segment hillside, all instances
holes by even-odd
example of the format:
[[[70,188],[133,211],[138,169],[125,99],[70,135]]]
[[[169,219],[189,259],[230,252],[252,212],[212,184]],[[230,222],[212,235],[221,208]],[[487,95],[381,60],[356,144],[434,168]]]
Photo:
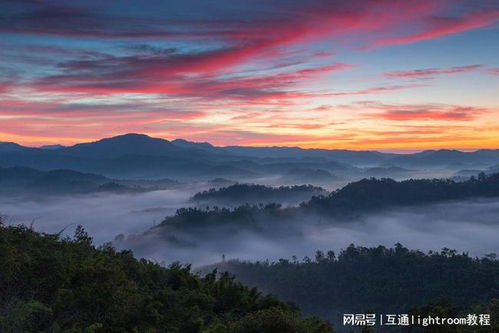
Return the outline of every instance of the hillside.
[[[366,214],[391,208],[413,206],[484,197],[499,197],[499,173],[489,175],[481,174],[478,178],[474,177],[466,181],[460,182],[447,179],[426,179],[399,181],[385,178],[381,179],[365,179],[351,183],[342,188],[327,195],[314,196],[311,200],[301,203],[299,207],[282,207],[278,204],[268,202],[265,206],[251,205],[244,205],[233,209],[213,207],[208,209],[192,208],[179,209],[174,216],[166,217],[162,223],[153,229],[165,227],[179,230],[227,225],[245,229],[252,229],[256,230],[281,223],[285,224],[296,219],[318,214],[327,218],[332,223],[339,219],[347,221]],[[223,195],[224,191],[220,192],[213,191],[213,195]],[[209,192],[201,196],[210,196]]]
[[[31,194],[54,195],[101,192],[134,192],[154,190],[170,187],[177,183],[167,179],[154,181],[128,180],[121,180],[111,179],[101,175],[80,172],[72,170],[63,169],[46,171],[42,171],[26,167],[18,167],[0,168],[0,193],[17,194]]]
[[[166,268],[149,261],[135,259],[130,251],[117,252],[108,246],[95,248],[90,237],[80,227],[76,229],[74,239],[62,238],[56,235],[39,234],[25,227],[8,227],[0,225],[0,332],[167,332],[198,333],[248,333],[252,332],[271,333],[332,333],[331,327],[327,323],[313,318],[304,318],[293,308],[271,296],[266,296],[235,281],[226,273],[217,278],[215,271],[203,277],[190,272],[190,267],[174,264]]]
[[[328,214],[349,214],[377,210],[395,206],[407,206],[436,203],[454,200],[459,200],[477,197],[499,197],[499,173],[487,175],[481,173],[478,178],[474,177],[462,182],[446,179],[412,179],[401,181],[397,181],[387,178],[378,179],[372,178],[353,182],[325,197],[315,197],[307,203],[302,204],[302,208]]]
[[[192,197],[192,201],[199,203],[220,204],[255,204],[273,202],[283,204],[294,204],[308,200],[313,196],[328,194],[327,191],[319,187],[308,185],[282,186],[278,187],[271,187],[262,185],[250,184],[235,184],[230,186],[217,189],[213,188],[209,190],[197,193]]]
[[[499,261],[492,255],[488,258],[472,258],[466,254],[447,249],[437,252],[426,253],[407,249],[398,243],[393,249],[380,246],[371,248],[350,246],[336,255],[333,250],[327,253],[318,251],[314,260],[308,258],[288,260],[282,259],[275,262],[249,262],[233,260],[215,265],[220,270],[235,274],[240,281],[275,294],[283,299],[294,302],[300,306],[306,313],[318,315],[333,320],[340,318],[342,313],[365,313],[370,310],[379,313],[408,313],[411,309],[444,299],[455,307],[455,315],[467,315],[473,305],[483,305],[482,309],[487,313],[494,311],[492,317],[499,315]]]

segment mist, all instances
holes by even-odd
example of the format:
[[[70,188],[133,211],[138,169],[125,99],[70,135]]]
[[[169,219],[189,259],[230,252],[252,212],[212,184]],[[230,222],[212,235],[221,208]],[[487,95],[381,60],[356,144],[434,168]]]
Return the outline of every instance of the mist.
[[[99,193],[82,195],[38,197],[4,197],[0,198],[0,213],[7,216],[7,224],[17,224],[32,225],[36,231],[48,233],[57,233],[64,229],[63,234],[71,235],[77,225],[82,225],[93,238],[95,244],[99,245],[103,243],[112,241],[118,234],[128,234],[142,232],[161,222],[164,217],[172,214],[180,207],[189,206],[188,200],[195,191],[190,189],[174,190],[163,190],[132,194]]]
[[[55,233],[64,230],[63,234],[71,235],[78,224],[82,225],[98,245],[112,241],[121,233],[123,241],[113,243],[117,248],[133,250],[137,257],[142,257],[166,264],[177,261],[198,267],[215,263],[224,259],[261,260],[274,260],[296,256],[299,260],[307,256],[313,258],[316,250],[333,250],[337,252],[351,244],[370,247],[379,245],[390,246],[400,243],[409,248],[425,251],[441,249],[445,247],[479,256],[499,251],[499,200],[472,200],[390,210],[366,215],[354,220],[344,221],[322,216],[304,216],[299,214],[283,222],[268,220],[257,221],[262,228],[257,231],[231,226],[209,228],[197,228],[190,231],[184,231],[155,228],[165,217],[173,215],[178,208],[194,206],[190,199],[194,193],[200,190],[199,185],[180,189],[128,194],[117,194],[105,193],[81,195],[28,198],[0,197],[0,213],[7,216],[7,224],[25,224],[40,232]]]
[[[132,235],[118,246],[130,247],[140,256],[166,263],[177,261],[192,264],[196,267],[219,262],[224,259],[263,260],[291,259],[293,255],[302,260],[306,256],[313,258],[317,250],[327,251],[332,250],[337,252],[351,244],[369,247],[381,245],[391,247],[398,242],[411,249],[440,251],[444,247],[468,253],[473,256],[482,257],[487,254],[499,252],[499,219],[499,200],[472,200],[449,203],[390,210],[365,216],[352,221],[344,221],[318,216],[299,216],[286,222],[260,221],[261,229],[257,231],[241,230],[236,227],[198,228],[189,232],[158,228],[141,235]]]

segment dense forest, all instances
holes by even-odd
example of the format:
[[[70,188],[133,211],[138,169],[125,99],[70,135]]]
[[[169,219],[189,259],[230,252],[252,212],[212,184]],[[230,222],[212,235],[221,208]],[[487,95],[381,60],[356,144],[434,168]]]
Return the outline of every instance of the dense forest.
[[[427,314],[440,311],[457,316],[470,313],[492,313],[492,318],[499,318],[499,262],[493,253],[481,259],[471,257],[466,253],[458,253],[454,250],[444,249],[442,251],[425,253],[407,249],[398,243],[393,249],[381,246],[372,248],[350,246],[337,255],[332,251],[325,253],[318,250],[314,259],[309,258],[288,260],[282,259],[275,262],[249,262],[232,260],[216,265],[220,270],[234,273],[239,280],[267,292],[271,292],[285,300],[295,302],[307,313],[318,315],[337,322],[343,313],[407,313]],[[495,331],[488,330],[484,332],[499,332],[499,322],[495,320]],[[451,329],[437,332],[453,332]]]
[[[235,184],[230,186],[217,189],[213,188],[202,192],[197,193],[193,196],[192,200],[196,202],[234,203],[244,203],[253,204],[273,202],[278,203],[298,203],[309,199],[314,196],[327,194],[327,191],[322,188],[309,185],[300,185],[273,187],[255,184]]]
[[[262,204],[254,205],[245,204],[232,209],[230,208],[220,208],[216,206],[206,209],[193,207],[178,209],[175,215],[166,218],[157,226],[152,229],[152,231],[157,231],[163,228],[171,227],[180,230],[187,230],[195,228],[206,228],[222,226],[230,226],[239,229],[248,229],[256,231],[260,230],[263,226],[261,222],[270,218],[277,222],[292,218],[294,210],[284,208],[279,204]]]
[[[303,318],[296,308],[280,301],[272,296],[264,296],[256,289],[246,287],[227,274],[217,275],[215,271],[203,276],[190,273],[190,267],[174,264],[166,268],[149,261],[135,259],[130,251],[117,251],[108,245],[95,248],[92,244],[92,240],[82,228],[78,227],[73,238],[66,238],[52,234],[40,234],[26,227],[0,225],[0,332],[10,333],[25,332],[58,332],[75,333],[106,332],[249,333],[331,333],[332,329],[328,323],[312,317]]]
[[[372,178],[353,182],[327,196],[317,196],[308,202],[301,204],[303,208],[329,214],[351,214],[352,212],[377,210],[392,206],[404,206],[443,202],[453,200],[467,199],[475,197],[499,197],[499,173],[491,174],[480,173],[477,177],[472,177],[465,181],[456,181],[449,179],[412,179],[401,181],[397,181],[387,178],[378,179]]]
[[[397,181],[387,178],[378,179],[372,178],[353,182],[325,196],[321,195],[312,197],[311,200],[302,203],[297,207],[283,207],[279,204],[274,203],[254,205],[246,204],[233,209],[216,207],[196,208],[183,208],[178,210],[174,216],[166,217],[158,227],[172,227],[184,229],[222,225],[229,225],[252,229],[262,228],[263,224],[284,222],[286,223],[301,216],[308,216],[319,215],[324,217],[348,220],[371,212],[390,208],[429,204],[483,197],[499,197],[499,173],[488,175],[482,173],[477,176],[461,182],[448,179],[424,179]]]

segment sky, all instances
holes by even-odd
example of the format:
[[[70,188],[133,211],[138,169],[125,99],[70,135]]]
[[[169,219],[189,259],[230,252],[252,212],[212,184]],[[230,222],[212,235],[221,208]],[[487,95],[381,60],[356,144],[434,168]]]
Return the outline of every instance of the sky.
[[[444,148],[470,149],[499,148],[499,2],[494,0],[240,0],[174,0],[116,1],[76,0],[69,1],[1,0],[0,5],[0,141],[11,141],[30,146],[49,144],[74,144],[131,132],[169,139],[181,138],[193,141],[207,141],[216,145],[293,146],[339,149],[416,150]]]

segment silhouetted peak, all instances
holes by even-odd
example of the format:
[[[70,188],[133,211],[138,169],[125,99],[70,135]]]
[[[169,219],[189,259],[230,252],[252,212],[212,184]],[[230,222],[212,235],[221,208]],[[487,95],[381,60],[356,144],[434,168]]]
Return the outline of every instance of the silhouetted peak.
[[[164,139],[151,137],[145,134],[133,133],[128,133],[126,134],[120,135],[108,138],[106,138],[96,141],[96,143],[101,142],[106,142],[127,143],[140,143],[159,142],[170,143],[169,141]]]
[[[185,148],[190,148],[207,149],[211,149],[215,148],[213,145],[207,142],[194,142],[183,139],[176,139],[172,141],[171,141],[174,145]]]
[[[24,150],[29,148],[20,145],[16,143],[10,142],[0,142],[0,152],[4,152],[5,153],[10,152],[14,152]]]
[[[56,150],[61,148],[65,148],[65,146],[58,144],[55,144],[51,145],[46,145],[40,146],[41,149],[50,150]]]

